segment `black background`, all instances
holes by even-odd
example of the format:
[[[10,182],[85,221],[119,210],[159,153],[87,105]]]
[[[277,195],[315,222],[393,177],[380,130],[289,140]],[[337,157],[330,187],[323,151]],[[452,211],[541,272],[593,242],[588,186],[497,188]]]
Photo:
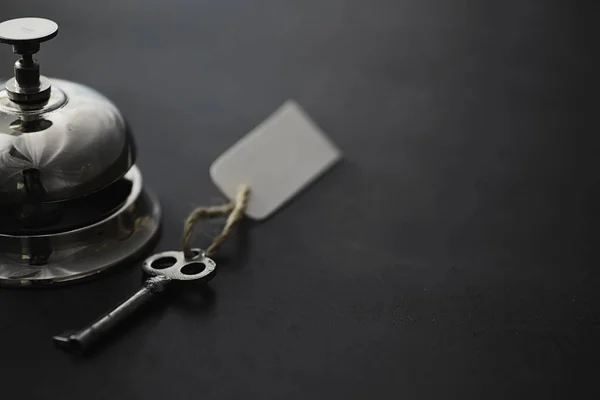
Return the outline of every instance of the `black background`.
[[[118,337],[86,357],[71,357],[52,347],[51,336],[66,329],[81,327],[138,288],[143,274],[136,264],[96,281],[57,290],[0,291],[0,380],[3,399],[222,398],[350,399],[449,398],[576,398],[587,390],[591,398],[597,397],[599,320],[596,199],[591,195],[598,186],[596,95],[593,58],[598,49],[592,3],[560,1],[284,0],[151,0],[55,1],[2,0],[1,19],[39,15],[58,21],[62,32],[39,53],[44,74],[85,83],[104,93],[122,109],[136,133],[140,165],[148,185],[159,195],[164,209],[164,231],[158,250],[177,249],[183,219],[194,206],[217,203],[223,199],[209,179],[208,167],[214,159],[290,97],[298,101],[345,153],[345,161],[266,223],[246,223],[218,259],[221,271],[208,290],[195,287],[172,294],[129,324]],[[6,46],[0,54],[0,76],[10,76],[14,57]],[[220,225],[204,224],[198,243],[204,245]]]

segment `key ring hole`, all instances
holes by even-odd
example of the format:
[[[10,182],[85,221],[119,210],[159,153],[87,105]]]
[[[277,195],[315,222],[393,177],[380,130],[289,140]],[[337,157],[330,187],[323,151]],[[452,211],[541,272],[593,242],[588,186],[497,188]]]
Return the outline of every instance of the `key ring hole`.
[[[166,256],[168,257],[162,257],[152,261],[151,266],[153,269],[160,270],[168,268],[172,266],[176,263],[177,263],[177,259],[174,257]]]
[[[185,275],[196,275],[201,273],[206,269],[206,265],[204,263],[198,262],[195,262],[187,264],[181,268],[180,272]]]

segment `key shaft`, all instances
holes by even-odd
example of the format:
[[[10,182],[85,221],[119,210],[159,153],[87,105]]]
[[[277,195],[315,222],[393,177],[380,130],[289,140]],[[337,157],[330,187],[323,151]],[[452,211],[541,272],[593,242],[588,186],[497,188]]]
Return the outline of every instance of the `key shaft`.
[[[53,340],[58,345],[68,350],[83,350],[89,347],[95,343],[114,328],[133,314],[140,308],[149,302],[158,293],[162,292],[171,279],[165,276],[160,275],[152,277],[145,281],[143,288],[88,327],[76,332],[66,332],[60,335],[54,336]]]

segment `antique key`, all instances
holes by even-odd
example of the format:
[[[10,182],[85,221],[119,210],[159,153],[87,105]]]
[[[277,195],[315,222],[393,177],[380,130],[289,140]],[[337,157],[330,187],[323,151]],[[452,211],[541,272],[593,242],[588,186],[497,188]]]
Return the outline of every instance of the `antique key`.
[[[173,280],[182,281],[205,279],[212,276],[216,268],[215,262],[206,256],[201,249],[193,249],[194,256],[187,259],[181,251],[169,251],[156,254],[145,260],[143,264],[143,270],[153,276],[146,280],[143,286],[139,291],[88,327],[76,332],[66,332],[53,338],[56,344],[68,350],[82,350],[93,344],[104,335],[132,314],[138,309],[165,289],[166,285]]]

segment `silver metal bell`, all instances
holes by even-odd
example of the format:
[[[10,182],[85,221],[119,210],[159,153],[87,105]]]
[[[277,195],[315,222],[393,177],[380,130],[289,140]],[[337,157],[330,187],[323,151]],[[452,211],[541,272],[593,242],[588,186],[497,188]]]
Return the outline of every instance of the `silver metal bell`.
[[[128,125],[119,110],[101,94],[81,84],[41,76],[39,66],[33,56],[40,48],[40,43],[54,38],[58,32],[58,25],[52,21],[38,18],[23,18],[0,23],[0,42],[12,45],[15,53],[22,57],[15,63],[15,77],[3,84],[4,89],[0,91],[0,285],[29,286],[73,281],[92,276],[144,252],[158,233],[160,222],[160,208],[156,197],[144,188],[141,173],[135,164],[136,156],[135,143]]]

